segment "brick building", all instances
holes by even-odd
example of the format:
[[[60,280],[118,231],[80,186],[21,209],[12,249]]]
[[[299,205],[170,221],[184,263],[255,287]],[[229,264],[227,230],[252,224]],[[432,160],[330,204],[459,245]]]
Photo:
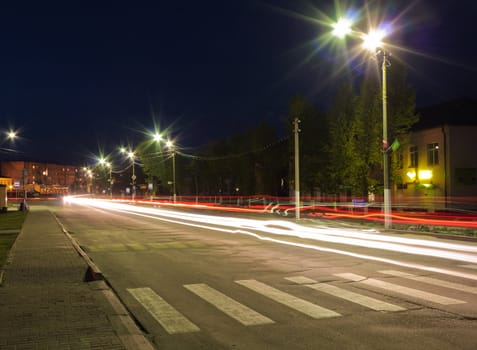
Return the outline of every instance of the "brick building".
[[[58,194],[67,193],[74,189],[77,190],[87,186],[86,184],[85,171],[80,167],[69,165],[63,165],[48,163],[21,161],[2,161],[0,164],[0,174],[4,177],[11,179],[11,184],[17,184],[17,189],[44,194]]]

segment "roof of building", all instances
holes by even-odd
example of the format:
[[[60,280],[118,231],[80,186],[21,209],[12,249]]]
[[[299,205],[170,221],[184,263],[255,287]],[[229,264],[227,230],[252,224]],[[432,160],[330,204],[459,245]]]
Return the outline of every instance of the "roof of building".
[[[412,130],[420,130],[434,127],[447,124],[448,125],[477,125],[477,99],[463,97],[438,104],[422,108],[417,111],[421,119],[413,126]]]

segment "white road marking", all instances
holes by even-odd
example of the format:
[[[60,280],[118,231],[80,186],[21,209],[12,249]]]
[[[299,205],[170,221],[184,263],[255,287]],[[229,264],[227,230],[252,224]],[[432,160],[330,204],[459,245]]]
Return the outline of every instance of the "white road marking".
[[[333,275],[349,280],[361,283],[370,286],[383,289],[413,297],[444,305],[462,304],[467,302],[455,299],[442,296],[435,294],[422,291],[415,289],[402,286],[379,280],[358,275],[351,273],[342,273]]]
[[[429,277],[415,275],[403,272],[392,270],[384,270],[379,272],[381,273],[404,278],[416,281],[434,285],[461,291],[474,294],[477,294],[477,288],[461,284],[445,281]]]
[[[137,288],[133,289],[126,289],[151,315],[169,334],[196,332],[201,330],[183,315],[169,304],[162,298],[149,288]]]
[[[477,265],[471,264],[468,264],[464,265],[458,265],[461,267],[472,269],[476,269],[477,271]]]
[[[378,311],[401,311],[406,310],[405,308],[392,304],[370,297],[366,296],[350,291],[329,284],[323,283],[319,283],[312,279],[302,276],[298,276],[294,277],[290,277],[284,278],[290,281],[298,284],[302,284],[308,287],[334,296],[366,307]]]
[[[255,280],[239,280],[235,282],[273,300],[309,316],[316,319],[342,316],[340,314],[331,310],[322,307],[279,290]]]
[[[189,285],[184,285],[184,287],[204,300],[211,304],[224,313],[246,326],[266,324],[274,323],[274,321],[268,318],[244,305],[205,284],[187,284]]]

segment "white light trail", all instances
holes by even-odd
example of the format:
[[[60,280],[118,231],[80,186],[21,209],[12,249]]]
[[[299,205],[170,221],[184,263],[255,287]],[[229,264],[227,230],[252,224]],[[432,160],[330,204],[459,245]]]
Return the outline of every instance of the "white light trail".
[[[283,240],[261,235],[251,231],[257,231],[272,235],[295,237],[327,242],[358,246],[369,248],[401,252],[409,254],[429,256],[472,263],[477,263],[477,246],[472,244],[461,244],[400,237],[369,233],[348,229],[309,227],[287,221],[275,220],[258,220],[243,218],[197,214],[182,212],[177,212],[155,208],[138,206],[104,200],[75,197],[67,197],[64,202],[78,204],[127,213],[179,224],[230,233],[247,234],[262,240],[272,241],[277,243],[351,256],[362,259],[373,260],[406,267],[447,274],[477,280],[477,275],[409,263],[363,254],[354,253],[342,250],[322,247],[311,244],[305,244]]]

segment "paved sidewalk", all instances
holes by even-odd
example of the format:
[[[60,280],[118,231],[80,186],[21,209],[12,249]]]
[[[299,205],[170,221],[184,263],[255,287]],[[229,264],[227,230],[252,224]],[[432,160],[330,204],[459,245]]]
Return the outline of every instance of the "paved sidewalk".
[[[138,348],[133,343],[127,324],[131,324],[131,320],[107,286],[103,281],[84,282],[87,264],[74,248],[69,238],[63,232],[52,214],[44,206],[32,206],[21,231],[11,251],[10,262],[5,266],[3,280],[0,290],[0,349],[63,349],[129,349]],[[137,334],[132,337],[139,337],[143,337]]]

